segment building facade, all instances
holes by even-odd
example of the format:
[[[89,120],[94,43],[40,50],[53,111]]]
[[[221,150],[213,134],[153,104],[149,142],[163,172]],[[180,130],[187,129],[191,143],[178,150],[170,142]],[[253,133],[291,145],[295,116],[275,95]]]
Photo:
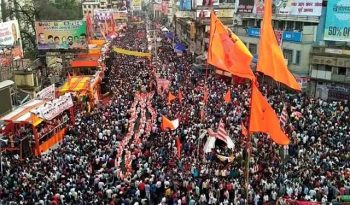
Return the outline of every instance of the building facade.
[[[174,25],[178,39],[187,45],[191,53],[197,56],[201,56],[206,57],[209,40],[210,18],[210,11],[213,9],[220,20],[227,26],[231,26],[233,21],[234,11],[235,6],[234,1],[215,1],[212,5],[208,5],[211,1],[195,0],[191,1],[182,0],[176,5],[177,9],[175,12],[175,21]]]
[[[95,9],[99,9],[103,7],[105,6],[105,3],[101,4],[100,0],[84,0],[86,1],[82,2],[82,8],[83,14],[84,16],[88,14],[93,14],[94,10]],[[102,4],[102,7],[101,6]]]

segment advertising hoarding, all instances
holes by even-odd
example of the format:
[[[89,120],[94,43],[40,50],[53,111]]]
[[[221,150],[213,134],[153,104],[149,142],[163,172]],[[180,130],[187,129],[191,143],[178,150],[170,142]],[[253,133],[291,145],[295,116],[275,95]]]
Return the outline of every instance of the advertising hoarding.
[[[86,49],[88,48],[86,32],[86,21],[78,20],[74,20],[72,21],[69,20],[65,21],[45,21],[35,22],[36,35],[38,51],[39,50],[65,49]]]
[[[283,41],[292,42],[301,42],[302,40],[302,34],[301,32],[285,31],[275,30],[275,33],[277,37],[277,39],[282,39]],[[251,37],[260,37],[260,28],[252,28],[252,27],[247,29],[247,35]]]
[[[325,27],[324,36],[324,40],[337,41],[341,41],[350,42],[350,1],[346,0],[331,0],[333,1],[328,1],[327,8]]]
[[[280,15],[302,16],[321,16],[322,8],[322,0],[273,0],[274,7],[273,13]],[[263,14],[264,5],[263,0],[255,0],[254,4],[253,13],[260,15],[264,15]]]
[[[254,0],[239,0],[238,8],[237,12],[242,13],[251,13],[253,12],[254,4]]]
[[[192,1],[190,0],[180,0],[180,4],[179,7],[180,5],[180,10],[191,10],[192,6]]]
[[[219,18],[232,18],[234,13],[234,10],[232,9],[222,9],[218,10],[214,10],[215,15]],[[211,10],[205,9],[201,10],[197,10],[196,13],[196,17],[199,18],[210,18],[210,14]]]
[[[95,23],[100,22],[110,21],[112,19],[116,20],[117,19],[127,19],[127,11],[120,11],[116,9],[94,9],[94,14],[93,18]]]
[[[0,23],[0,48],[4,49],[4,53],[9,52],[10,52],[13,58],[22,58],[23,56],[22,46],[20,32],[18,22],[17,20],[13,20],[2,23]]]
[[[274,2],[275,8],[275,13],[283,15],[291,15],[310,16],[321,16],[322,6],[322,0],[278,0],[280,1],[275,0]]]
[[[135,11],[140,11],[142,8],[142,0],[132,0],[132,9]]]

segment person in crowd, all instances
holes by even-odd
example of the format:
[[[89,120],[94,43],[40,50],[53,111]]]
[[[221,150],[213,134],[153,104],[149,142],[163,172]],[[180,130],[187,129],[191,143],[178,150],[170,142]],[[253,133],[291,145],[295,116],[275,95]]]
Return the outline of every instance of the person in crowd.
[[[98,104],[90,112],[82,111],[76,113],[76,124],[69,126],[69,131],[58,147],[39,157],[29,157],[22,161],[9,157],[4,157],[0,186],[0,204],[128,204],[173,205],[216,204],[233,205],[253,204],[257,205],[274,204],[281,199],[296,200],[322,203],[335,202],[343,196],[350,194],[350,148],[349,101],[332,102],[311,98],[302,93],[290,93],[262,79],[259,83],[260,88],[278,113],[286,106],[289,117],[284,128],[291,141],[289,146],[279,146],[274,143],[264,134],[251,135],[251,152],[248,189],[245,189],[246,137],[241,134],[241,123],[247,125],[249,115],[250,83],[241,82],[232,84],[231,80],[208,71],[202,72],[192,69],[192,58],[191,54],[176,55],[170,42],[164,37],[158,49],[158,55],[148,59],[109,52],[110,58],[105,73],[108,77],[109,100]],[[142,38],[135,36],[139,32],[146,32],[144,24],[128,25],[125,31],[126,35],[120,35],[111,42],[111,46],[137,51],[141,51],[148,47],[144,34]],[[234,143],[234,149],[230,150],[218,139],[212,152],[207,153],[202,150],[209,135],[200,138],[201,133],[210,128],[216,132],[220,119],[224,122],[226,130]],[[179,119],[181,125],[175,130],[161,130],[161,119],[163,115],[170,119]],[[181,90],[183,99],[167,103],[167,90],[176,95]],[[166,79],[170,81],[169,88],[157,90],[157,79]],[[228,89],[232,92],[230,103],[225,103],[223,97]],[[218,156],[233,156],[233,161],[223,160]],[[208,88],[208,102],[203,101],[205,88]],[[182,145],[179,152],[176,144],[177,138]]]

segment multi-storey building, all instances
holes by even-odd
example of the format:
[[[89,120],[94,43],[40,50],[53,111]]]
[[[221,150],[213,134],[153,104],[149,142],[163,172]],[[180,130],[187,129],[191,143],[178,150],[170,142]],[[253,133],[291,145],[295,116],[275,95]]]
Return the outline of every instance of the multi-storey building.
[[[182,0],[179,5],[177,5],[179,9],[175,13],[175,30],[177,35],[181,41],[187,44],[191,53],[205,58],[207,51],[209,40],[210,16],[210,11],[213,9],[216,13],[216,14],[225,25],[231,26],[233,21],[234,7],[234,2],[230,0],[226,1],[214,1],[192,0]]]
[[[348,9],[349,3],[343,2],[339,0],[334,0],[332,1],[328,1],[326,6],[323,10],[315,44],[312,48],[310,56],[310,91],[311,95],[325,99],[333,100],[334,99],[350,99],[350,21],[350,13]]]
[[[309,75],[310,53],[316,37],[322,9],[322,0],[312,0],[308,3],[301,1],[295,1],[285,7],[279,7],[278,1],[275,1],[273,12],[273,26],[275,31],[276,37],[279,42],[285,58],[286,63],[291,71],[302,85],[303,89],[307,90],[307,85],[305,82]],[[234,18],[233,26],[233,30],[241,39],[246,45],[255,58],[255,63],[258,59],[258,43],[260,35],[260,27],[263,15],[263,5],[259,5],[260,1],[256,1],[254,5],[245,5],[243,0],[243,5],[239,5]]]

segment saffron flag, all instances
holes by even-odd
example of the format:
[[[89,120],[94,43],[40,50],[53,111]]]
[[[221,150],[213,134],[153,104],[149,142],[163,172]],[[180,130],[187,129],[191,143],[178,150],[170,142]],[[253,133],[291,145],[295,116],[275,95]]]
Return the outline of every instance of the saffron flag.
[[[178,95],[179,102],[182,103],[183,97],[181,90],[179,90]]]
[[[272,11],[272,0],[265,0],[263,21],[261,25],[261,33],[259,41],[258,52],[258,58],[259,56],[257,67],[257,71],[261,72],[268,76],[272,77],[274,80],[279,82],[293,89],[300,91],[301,89],[300,85],[297,82],[295,78],[292,74],[288,69],[281,49],[277,41],[272,25],[272,17],[271,19]]]
[[[210,35],[208,53],[208,63],[218,68],[229,72],[234,75],[244,78],[247,78],[252,80],[256,78],[255,77],[250,67],[251,62],[253,57],[252,55],[244,44],[238,37],[225,27],[219,19],[215,15],[213,11],[211,12]]]
[[[177,119],[172,121],[167,118],[164,116],[162,116],[162,123],[161,127],[164,131],[165,130],[168,128],[172,130],[175,130],[179,125],[179,120]]]
[[[170,92],[169,92],[168,96],[167,100],[168,98],[168,104],[169,104],[177,98]]]
[[[230,103],[231,101],[231,94],[230,90],[228,90],[225,95],[224,98],[224,99],[226,103]]]
[[[178,159],[180,159],[181,155],[181,151],[182,145],[180,140],[178,136],[176,139],[177,154]]]
[[[241,132],[243,136],[248,137],[248,131],[244,125],[242,121],[241,126]]]
[[[252,86],[251,109],[250,113],[249,132],[260,132],[268,134],[273,141],[281,145],[285,145],[289,144],[290,140],[281,129],[277,115],[266,99],[261,93],[258,89],[254,82]]]

